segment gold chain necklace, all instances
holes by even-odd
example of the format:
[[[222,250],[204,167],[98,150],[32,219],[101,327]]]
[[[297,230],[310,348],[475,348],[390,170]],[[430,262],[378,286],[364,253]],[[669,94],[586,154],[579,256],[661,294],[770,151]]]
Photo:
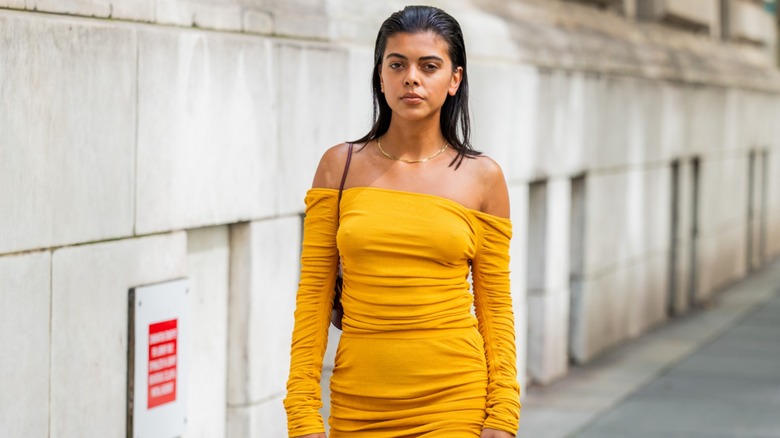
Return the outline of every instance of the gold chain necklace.
[[[414,160],[409,160],[394,156],[385,151],[382,147],[380,141],[380,136],[376,141],[379,151],[386,157],[390,159],[407,163],[413,164],[426,162],[436,157],[445,151],[448,146],[449,146],[447,142],[436,152],[432,155],[426,158]]]

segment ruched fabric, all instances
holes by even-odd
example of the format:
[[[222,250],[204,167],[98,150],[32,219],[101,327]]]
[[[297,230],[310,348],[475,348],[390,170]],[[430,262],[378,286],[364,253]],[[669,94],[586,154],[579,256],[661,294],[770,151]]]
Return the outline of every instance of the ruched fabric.
[[[318,409],[322,406],[319,383],[326,344],[337,259],[340,254],[344,276],[342,303],[344,308],[343,331],[339,344],[331,384],[330,437],[478,437],[484,427],[516,433],[520,414],[519,389],[516,376],[514,323],[509,285],[508,257],[511,221],[467,208],[451,200],[437,196],[377,188],[361,187],[344,190],[340,210],[337,206],[338,189],[311,189],[306,196],[301,278],[297,298],[286,409],[290,437],[325,431]],[[473,293],[468,281],[471,270]]]

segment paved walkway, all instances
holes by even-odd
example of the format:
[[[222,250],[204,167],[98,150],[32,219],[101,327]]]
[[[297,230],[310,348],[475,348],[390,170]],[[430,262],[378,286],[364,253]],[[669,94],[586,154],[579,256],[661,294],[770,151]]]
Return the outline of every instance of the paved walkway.
[[[718,294],[710,309],[697,311],[672,321],[634,342],[584,367],[575,367],[566,378],[546,388],[530,388],[524,398],[519,438],[554,438],[558,437],[611,438],[689,437],[694,438],[759,437],[780,437],[780,260]]]

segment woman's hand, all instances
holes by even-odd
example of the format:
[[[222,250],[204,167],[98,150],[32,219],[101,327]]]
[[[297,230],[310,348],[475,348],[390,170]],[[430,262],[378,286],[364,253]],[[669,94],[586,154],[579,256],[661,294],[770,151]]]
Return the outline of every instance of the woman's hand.
[[[513,438],[516,436],[508,432],[492,429],[486,429],[483,429],[480,438]]]

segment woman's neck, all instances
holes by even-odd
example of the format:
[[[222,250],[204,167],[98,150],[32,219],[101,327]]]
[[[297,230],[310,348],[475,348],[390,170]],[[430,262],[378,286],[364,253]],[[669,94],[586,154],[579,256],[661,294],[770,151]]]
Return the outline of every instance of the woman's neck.
[[[390,149],[395,156],[408,159],[417,159],[429,156],[434,153],[442,147],[446,141],[441,131],[439,123],[391,123],[387,132],[381,137],[382,147],[386,150]]]

